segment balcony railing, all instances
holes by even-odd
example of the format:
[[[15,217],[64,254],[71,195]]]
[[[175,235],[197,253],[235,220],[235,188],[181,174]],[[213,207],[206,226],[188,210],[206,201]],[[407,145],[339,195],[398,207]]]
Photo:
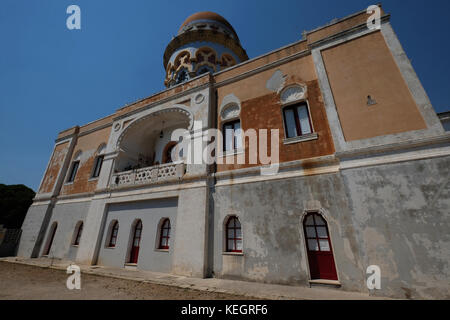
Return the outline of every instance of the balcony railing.
[[[167,181],[167,182],[180,180],[184,176],[185,172],[185,163],[169,163],[171,164],[166,164],[149,167],[127,171],[113,174],[111,181],[110,186],[114,188],[117,187],[139,185],[152,184]]]

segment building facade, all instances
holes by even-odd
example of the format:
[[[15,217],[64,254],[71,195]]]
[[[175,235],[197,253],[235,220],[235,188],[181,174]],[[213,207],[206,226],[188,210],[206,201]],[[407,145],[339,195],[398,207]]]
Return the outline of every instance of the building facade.
[[[166,90],[121,108],[107,117],[60,132],[37,195],[25,219],[18,255],[33,258],[45,256],[71,260],[81,263],[133,268],[198,277],[214,277],[304,286],[323,285],[348,291],[369,292],[373,295],[406,298],[450,298],[450,134],[446,133],[390,24],[390,15],[382,11],[380,29],[367,28],[367,11],[359,12],[303,34],[302,40],[250,60],[233,27],[220,15],[209,12],[196,13],[187,19],[167,47],[163,58]],[[280,134],[268,137],[269,162],[259,157],[248,162],[254,153],[251,132],[256,132],[256,140],[261,141],[264,130]],[[381,290],[369,290],[366,283],[368,266],[378,266],[381,274]],[[191,161],[209,145],[216,146],[215,163]],[[184,149],[173,138],[177,130],[190,135],[192,144]],[[272,174],[262,174],[268,163],[278,170]],[[212,138],[209,129],[219,129],[222,135]]]

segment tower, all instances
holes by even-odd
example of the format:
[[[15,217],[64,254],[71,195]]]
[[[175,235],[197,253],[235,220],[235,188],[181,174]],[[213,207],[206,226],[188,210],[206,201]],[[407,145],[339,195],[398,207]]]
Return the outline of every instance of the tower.
[[[166,71],[166,75],[164,83],[167,87],[171,87],[208,72],[214,73],[225,69],[244,61],[248,59],[247,53],[242,47],[238,36],[231,24],[224,17],[212,12],[200,12],[192,15],[185,20],[180,27],[177,36],[173,38],[166,48],[164,55],[164,67]]]

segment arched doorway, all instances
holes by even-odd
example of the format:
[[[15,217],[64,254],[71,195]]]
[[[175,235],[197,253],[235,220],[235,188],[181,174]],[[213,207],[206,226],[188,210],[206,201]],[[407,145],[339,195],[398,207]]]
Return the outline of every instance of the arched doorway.
[[[138,220],[135,225],[134,228],[133,237],[130,250],[130,254],[129,263],[133,264],[137,264],[138,260],[140,243],[142,231],[142,224],[141,220]]]
[[[327,280],[338,280],[332,246],[327,223],[319,213],[309,213],[305,218],[303,222],[304,232],[306,241],[310,271],[312,280],[316,280],[320,279]]]

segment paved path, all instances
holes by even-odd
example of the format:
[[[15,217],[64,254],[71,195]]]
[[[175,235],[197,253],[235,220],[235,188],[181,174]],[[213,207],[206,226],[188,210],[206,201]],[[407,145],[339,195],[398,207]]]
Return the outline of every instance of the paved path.
[[[317,288],[268,284],[231,280],[218,279],[214,278],[207,279],[191,278],[169,274],[146,271],[125,269],[100,266],[90,266],[77,264],[81,269],[82,273],[127,280],[131,280],[146,283],[163,285],[186,289],[190,289],[213,293],[236,295],[247,297],[253,297],[263,299],[308,300],[360,300],[381,299],[376,297],[372,297],[367,294],[348,292],[343,291],[339,289]],[[46,258],[32,259],[13,258],[0,258],[1,261],[50,268],[65,271],[72,262],[56,259],[54,260]]]

